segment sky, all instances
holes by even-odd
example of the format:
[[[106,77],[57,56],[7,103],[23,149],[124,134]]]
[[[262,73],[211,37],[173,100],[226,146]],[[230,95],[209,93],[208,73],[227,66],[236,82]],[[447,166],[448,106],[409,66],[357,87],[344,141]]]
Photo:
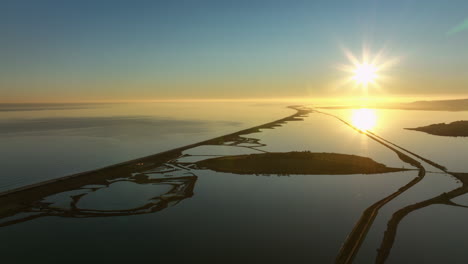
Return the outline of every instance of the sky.
[[[0,4],[0,102],[31,102],[135,100],[246,98],[307,98],[349,96],[468,96],[468,0],[392,0],[338,1],[328,0],[262,1],[184,0],[160,1],[82,0],[78,1],[60,0],[3,0]],[[350,63],[345,55],[346,49],[360,59],[363,49],[368,50],[371,57],[382,50],[381,62],[396,61],[391,66],[378,73],[384,78],[376,80],[377,84],[364,87],[345,81],[351,74],[340,70],[339,65]]]

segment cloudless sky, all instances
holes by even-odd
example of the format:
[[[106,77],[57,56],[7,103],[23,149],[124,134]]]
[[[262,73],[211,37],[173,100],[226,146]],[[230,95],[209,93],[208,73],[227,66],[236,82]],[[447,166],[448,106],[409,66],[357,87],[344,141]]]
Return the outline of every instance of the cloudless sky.
[[[0,101],[51,101],[201,98],[233,98],[326,97],[363,94],[363,90],[341,81],[350,75],[337,69],[336,65],[349,63],[341,49],[346,48],[359,57],[364,45],[374,53],[385,48],[385,58],[399,57],[399,62],[381,74],[389,77],[379,81],[379,87],[369,87],[368,93],[377,96],[410,95],[466,95],[468,90],[468,0],[439,0],[347,1],[285,1],[232,1],[212,0],[173,1],[65,0],[3,0],[0,4]]]

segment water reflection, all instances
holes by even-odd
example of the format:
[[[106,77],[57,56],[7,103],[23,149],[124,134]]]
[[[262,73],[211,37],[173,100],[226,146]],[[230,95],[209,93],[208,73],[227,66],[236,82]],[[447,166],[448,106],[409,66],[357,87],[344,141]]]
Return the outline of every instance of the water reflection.
[[[359,132],[364,134],[373,140],[376,141],[396,153],[401,160],[412,165],[418,169],[418,176],[397,190],[397,191],[366,208],[346,239],[339,252],[335,261],[337,263],[352,263],[361,246],[378,213],[381,208],[395,198],[416,185],[426,176],[426,169],[418,159],[449,175],[453,176],[461,182],[462,186],[446,193],[441,194],[425,201],[415,203],[400,209],[395,212],[389,221],[384,236],[376,258],[375,263],[385,263],[389,255],[394,242],[400,221],[409,214],[415,211],[434,204],[441,204],[468,208],[468,206],[460,205],[453,202],[452,199],[468,193],[468,173],[459,173],[449,172],[446,167],[400,146],[381,137],[376,134],[365,129],[366,124],[371,124],[375,114],[360,109],[354,111],[353,122],[349,123],[338,116],[332,114],[320,112],[337,119]]]
[[[193,152],[193,150],[204,146],[233,147],[257,153],[262,152],[265,145],[257,138],[248,135],[260,132],[264,129],[272,129],[292,121],[301,121],[311,110],[295,106],[298,113],[273,122],[163,153],[124,163],[104,169],[35,186],[7,193],[0,197],[0,226],[12,225],[46,216],[54,216],[74,218],[106,217],[156,213],[194,196],[196,183],[201,175],[196,175],[196,161],[202,158],[209,158],[211,153]],[[372,117],[376,115],[360,109],[356,111],[356,122],[349,123],[336,116],[328,115],[333,118],[338,118],[342,123],[392,151],[404,162],[415,168],[414,178],[387,196],[375,202],[364,210],[345,241],[336,259],[336,263],[351,263],[358,252],[381,208],[400,195],[420,182],[426,174],[426,169],[420,161],[424,161],[456,177],[462,182],[463,186],[449,192],[438,195],[433,198],[410,205],[396,211],[389,222],[376,259],[376,263],[383,263],[389,255],[396,236],[399,222],[410,213],[433,204],[440,204],[464,207],[451,201],[452,199],[468,192],[466,174],[449,172],[441,165],[400,147],[369,131]],[[127,203],[119,203],[122,208],[113,208],[112,205],[121,193],[119,187],[131,197]],[[313,111],[318,114],[326,114],[318,111]]]
[[[370,130],[374,128],[377,124],[377,116],[376,111],[377,110],[373,109],[361,108],[363,109],[354,109],[352,112],[351,121],[352,119],[352,124],[356,127],[362,130]]]
[[[177,204],[183,200],[192,196],[197,177],[192,174],[188,176],[165,178],[163,172],[158,172],[163,178],[154,178],[153,173],[140,173],[124,179],[119,179],[111,181],[106,185],[89,185],[75,190],[53,195],[32,203],[29,208],[25,208],[23,212],[17,216],[6,217],[0,224],[0,226],[6,226],[32,220],[40,217],[51,216],[78,218],[101,217],[123,216],[143,214],[156,212]],[[134,183],[138,186],[133,186],[129,184],[125,185],[126,190],[131,192],[137,197],[139,190],[138,185],[148,185],[157,191],[157,187],[165,185],[169,190],[163,194],[152,197],[141,204],[133,207],[122,209],[106,209],[84,208],[80,206],[82,200],[84,200],[92,194],[102,192],[106,189],[112,189],[116,185],[123,182],[130,183]],[[115,196],[110,198],[115,200]]]
[[[468,206],[458,204],[452,201],[454,199],[467,193],[468,193],[468,173],[451,173],[451,175],[457,178],[462,184],[462,186],[451,191],[442,193],[432,198],[409,205],[396,211],[388,222],[380,247],[377,251],[378,253],[376,258],[375,263],[385,263],[385,262],[389,256],[394,243],[398,228],[401,221],[411,213],[429,206],[438,204],[465,208],[468,208]]]
[[[192,170],[195,164],[191,162],[182,162],[178,160],[196,155],[184,154],[183,151],[209,145],[236,147],[253,151],[264,151],[257,148],[264,146],[259,139],[244,136],[246,135],[259,132],[263,129],[271,129],[279,127],[288,122],[299,121],[308,114],[311,110],[299,106],[295,106],[296,113],[288,117],[248,129],[195,144],[139,159],[119,164],[91,172],[63,178],[25,187],[0,194],[0,226],[7,226],[47,216],[55,216],[77,218],[123,216],[153,213],[177,204],[183,200],[194,196],[194,189],[197,177]],[[111,192],[123,184],[123,191],[130,192],[131,200],[137,200],[138,196],[142,196],[142,189],[151,196],[141,199],[140,204],[129,206],[123,209],[108,209],[121,194],[116,192],[108,197],[102,193]],[[97,195],[100,199],[92,199],[93,195]],[[104,202],[104,207],[98,205]]]
[[[257,105],[252,102],[179,102],[175,103],[163,102],[141,103],[105,103],[75,104],[0,104],[0,166],[1,170],[0,185],[0,192],[80,172],[86,171],[168,150],[178,146],[183,146],[249,127],[264,123],[289,115],[294,112],[280,104],[264,105]],[[29,166],[23,166],[26,160]]]

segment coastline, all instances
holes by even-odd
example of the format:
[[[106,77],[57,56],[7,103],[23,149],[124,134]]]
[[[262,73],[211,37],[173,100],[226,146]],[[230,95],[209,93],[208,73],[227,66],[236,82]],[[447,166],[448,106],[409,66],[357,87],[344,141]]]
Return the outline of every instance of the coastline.
[[[107,180],[118,178],[131,172],[143,171],[151,167],[159,166],[170,160],[182,155],[182,151],[202,145],[208,145],[230,140],[241,135],[248,134],[256,132],[260,129],[271,128],[280,125],[285,122],[299,120],[304,115],[311,111],[299,105],[287,106],[297,112],[280,119],[253,127],[192,144],[176,148],[148,156],[143,157],[92,170],[65,176],[5,191],[0,193],[0,215],[7,216],[9,212],[18,210],[18,209],[27,207],[30,203],[59,192],[69,191],[86,185],[99,183],[106,184]]]

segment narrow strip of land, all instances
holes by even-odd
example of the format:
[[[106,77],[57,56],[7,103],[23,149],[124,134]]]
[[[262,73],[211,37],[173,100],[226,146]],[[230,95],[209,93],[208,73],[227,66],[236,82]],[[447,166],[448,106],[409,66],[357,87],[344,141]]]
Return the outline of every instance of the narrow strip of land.
[[[243,135],[258,132],[262,129],[273,128],[286,122],[302,120],[301,118],[310,113],[310,109],[299,106],[288,106],[297,112],[281,119],[226,135],[189,145],[177,148],[157,154],[116,164],[106,167],[38,183],[0,193],[0,218],[10,216],[30,207],[32,203],[39,201],[48,196],[58,193],[78,189],[87,185],[107,185],[109,180],[128,177],[133,173],[143,172],[162,165],[169,161],[180,157],[185,150],[203,145],[218,145],[224,142],[233,141]]]
[[[418,176],[412,180],[407,184],[395,192],[370,206],[363,212],[360,218],[356,223],[353,229],[346,239],[339,252],[335,261],[335,263],[351,263],[358,252],[362,244],[380,209],[386,204],[422,180],[426,173],[424,166],[418,161],[406,154],[389,145],[388,141],[384,141],[372,134],[357,128],[350,123],[335,115],[315,110],[313,111],[315,112],[330,116],[339,120],[359,133],[363,134],[380,144],[396,153],[399,158],[404,162],[416,167],[419,171]],[[393,142],[392,145],[396,146]]]

